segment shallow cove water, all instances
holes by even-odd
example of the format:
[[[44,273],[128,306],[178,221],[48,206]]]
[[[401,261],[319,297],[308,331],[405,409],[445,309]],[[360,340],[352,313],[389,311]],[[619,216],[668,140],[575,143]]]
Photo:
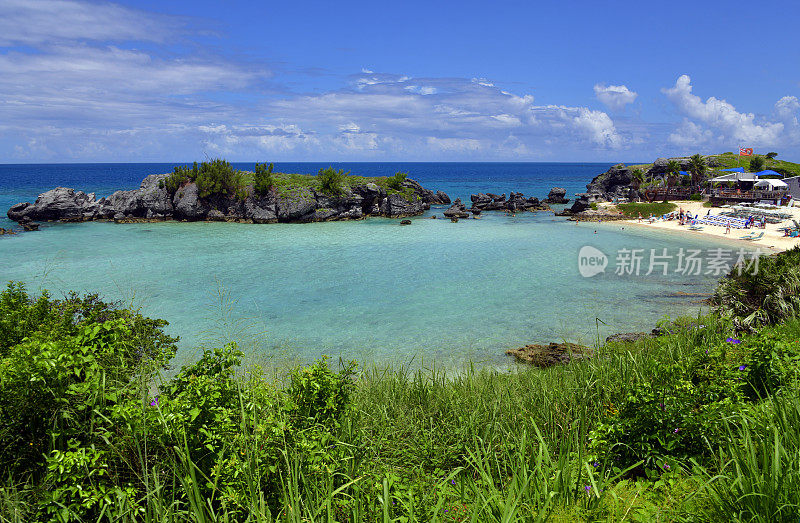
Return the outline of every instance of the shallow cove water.
[[[179,363],[194,357],[196,345],[216,339],[244,338],[244,349],[257,359],[281,352],[305,362],[322,354],[379,363],[415,361],[453,366],[472,361],[495,366],[506,362],[503,350],[534,342],[570,340],[589,343],[610,333],[650,329],[663,315],[696,314],[698,298],[678,297],[677,293],[702,293],[711,290],[715,276],[617,276],[611,271],[586,279],[578,273],[577,253],[582,245],[594,245],[612,257],[619,248],[708,248],[707,240],[669,237],[645,231],[623,231],[616,225],[573,224],[548,213],[524,213],[513,217],[487,212],[480,220],[413,219],[411,226],[399,226],[397,220],[375,219],[353,222],[258,225],[215,223],[165,223],[116,225],[112,223],[59,224],[3,240],[0,255],[3,279],[26,281],[31,288],[46,288],[58,293],[72,289],[95,293],[139,305],[148,316],[168,319],[170,332],[182,335]],[[220,305],[219,289],[229,298]]]

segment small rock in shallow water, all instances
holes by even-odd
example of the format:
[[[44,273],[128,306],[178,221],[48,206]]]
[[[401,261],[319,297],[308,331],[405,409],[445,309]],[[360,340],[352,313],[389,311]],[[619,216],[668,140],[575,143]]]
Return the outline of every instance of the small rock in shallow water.
[[[506,354],[513,356],[519,361],[531,364],[539,367],[544,368],[559,364],[565,364],[571,361],[583,359],[592,356],[594,352],[590,348],[571,343],[551,343],[548,345],[528,345],[524,347],[506,351]]]
[[[400,225],[410,225],[412,223],[411,220],[405,219],[400,222]]]

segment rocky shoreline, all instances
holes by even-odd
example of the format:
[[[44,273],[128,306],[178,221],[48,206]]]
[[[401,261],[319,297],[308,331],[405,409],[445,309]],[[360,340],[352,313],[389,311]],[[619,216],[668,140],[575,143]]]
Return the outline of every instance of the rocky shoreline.
[[[94,193],[87,194],[70,188],[58,187],[40,195],[34,203],[23,202],[13,206],[6,212],[10,219],[28,227],[35,221],[49,221],[72,222],[111,220],[119,223],[174,220],[185,221],[222,221],[248,223],[294,223],[359,219],[372,216],[397,218],[420,215],[432,205],[445,205],[450,203],[450,196],[440,191],[434,192],[409,179],[404,180],[401,185],[402,192],[391,193],[375,183],[343,187],[341,194],[333,195],[310,189],[301,194],[280,194],[273,190],[259,198],[249,186],[245,197],[215,195],[202,199],[196,183],[190,182],[171,193],[165,184],[168,174],[146,176],[139,189],[115,192],[111,196],[98,199]]]
[[[58,187],[39,195],[35,202],[18,203],[7,210],[7,216],[27,231],[37,230],[39,222],[113,221],[117,223],[151,222],[172,220],[181,221],[220,221],[246,223],[300,223],[360,219],[374,216],[396,218],[418,216],[435,205],[452,205],[442,214],[455,221],[459,218],[477,217],[482,211],[498,211],[510,213],[529,211],[552,211],[550,203],[563,204],[569,201],[564,188],[553,188],[544,201],[512,191],[509,196],[486,193],[472,194],[469,208],[458,198],[453,203],[445,192],[426,189],[413,179],[404,179],[398,191],[389,191],[374,182],[342,187],[342,194],[332,195],[307,187],[302,191],[271,191],[262,197],[256,195],[252,186],[248,187],[244,196],[218,195],[202,198],[196,183],[190,181],[171,193],[166,182],[170,174],[158,174],[145,177],[138,189],[114,192],[111,196],[97,199],[96,195],[64,187]]]

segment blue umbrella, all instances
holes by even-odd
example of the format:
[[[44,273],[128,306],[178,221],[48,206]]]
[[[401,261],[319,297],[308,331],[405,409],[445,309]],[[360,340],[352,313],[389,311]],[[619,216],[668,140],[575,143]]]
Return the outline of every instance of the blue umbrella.
[[[734,167],[736,168],[722,169],[723,172],[735,172],[744,173],[745,171],[743,167]]]

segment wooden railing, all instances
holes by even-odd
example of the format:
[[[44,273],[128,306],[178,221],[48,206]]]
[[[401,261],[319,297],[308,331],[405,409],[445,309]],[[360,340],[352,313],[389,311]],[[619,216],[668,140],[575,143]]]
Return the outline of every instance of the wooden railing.
[[[752,190],[746,191],[742,191],[734,189],[714,189],[712,193],[712,197],[731,200],[779,200],[783,198],[787,195],[786,191]]]

